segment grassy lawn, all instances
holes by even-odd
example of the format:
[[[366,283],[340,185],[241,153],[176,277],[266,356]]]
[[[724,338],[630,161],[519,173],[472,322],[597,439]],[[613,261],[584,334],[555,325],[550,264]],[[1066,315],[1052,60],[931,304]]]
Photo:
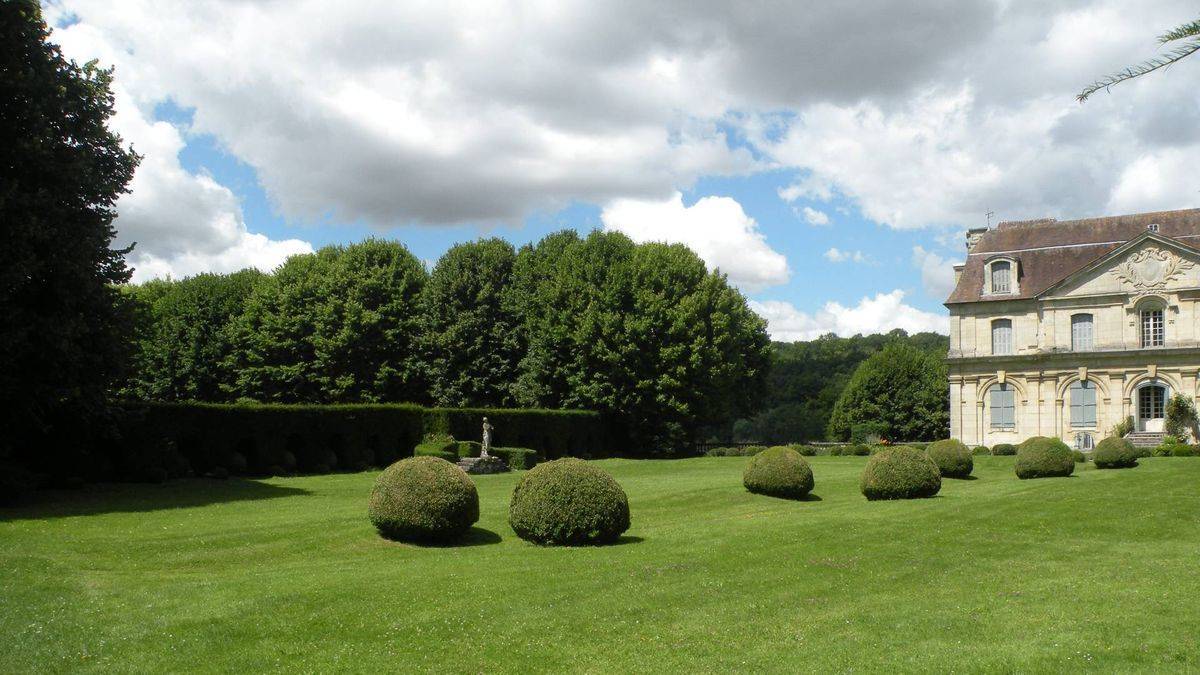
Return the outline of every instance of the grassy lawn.
[[[258,481],[187,481],[158,486],[104,486],[55,496],[55,501],[0,513],[0,672],[103,670],[138,671],[639,671],[1196,670],[1200,656],[1200,459],[1147,459],[1131,471],[1081,470],[1073,479],[1015,480],[1011,457],[976,458],[976,480],[946,482],[939,498],[912,502],[867,503],[856,488],[865,457],[812,457],[818,500],[792,502],[748,494],[739,485],[745,458],[602,462],[629,493],[634,524],[620,544],[602,548],[540,548],[516,539],[505,519],[515,474],[477,477],[483,516],[465,547],[425,548],[386,542],[375,535],[364,514],[374,472]]]

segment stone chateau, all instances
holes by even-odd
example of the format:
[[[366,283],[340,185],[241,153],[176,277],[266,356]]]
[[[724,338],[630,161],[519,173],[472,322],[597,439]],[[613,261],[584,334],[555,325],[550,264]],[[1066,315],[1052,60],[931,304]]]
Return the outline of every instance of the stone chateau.
[[[1200,209],[1066,221],[1044,220],[1000,223],[995,229],[979,228],[967,232],[967,262],[955,266],[956,288],[945,303],[950,312],[950,350],[948,356],[952,437],[971,445],[1013,444],[1035,435],[1056,436],[1081,449],[1089,449],[1127,416],[1133,416],[1138,444],[1157,443],[1163,430],[1165,401],[1178,392],[1196,401],[1200,346]]]

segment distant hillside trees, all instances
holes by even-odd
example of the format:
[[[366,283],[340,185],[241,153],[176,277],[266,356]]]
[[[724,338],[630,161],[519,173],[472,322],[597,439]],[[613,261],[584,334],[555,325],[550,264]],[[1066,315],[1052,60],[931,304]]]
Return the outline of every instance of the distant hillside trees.
[[[948,349],[948,336],[931,333],[908,334],[898,329],[887,334],[859,335],[844,338],[829,334],[814,340],[772,344],[772,364],[765,388],[766,398],[761,412],[753,417],[739,420],[733,427],[733,437],[737,440],[783,443],[822,440],[827,439],[846,440],[829,427],[835,406],[858,367],[869,357],[892,343],[908,344],[940,361]],[[844,431],[839,423],[838,432]]]
[[[366,401],[418,402],[457,406],[521,406],[586,408],[612,414],[624,422],[633,451],[677,447],[690,442],[701,427],[753,413],[764,392],[770,349],[764,323],[719,272],[710,272],[694,253],[681,245],[636,244],[622,234],[595,232],[585,237],[565,230],[515,252],[505,241],[490,239],[453,246],[429,273],[401,243],[374,240],[292,257],[271,275],[209,275],[177,282],[152,282],[131,289],[145,323],[139,335],[138,369],[123,393],[136,398],[335,403]]]

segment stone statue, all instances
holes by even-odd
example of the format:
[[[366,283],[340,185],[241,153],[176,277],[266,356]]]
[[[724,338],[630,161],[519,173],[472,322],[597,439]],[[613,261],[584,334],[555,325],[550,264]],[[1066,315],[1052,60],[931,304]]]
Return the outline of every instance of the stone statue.
[[[491,446],[493,426],[489,424],[487,418],[483,417],[482,436],[482,444],[481,457],[489,457],[489,450]]]

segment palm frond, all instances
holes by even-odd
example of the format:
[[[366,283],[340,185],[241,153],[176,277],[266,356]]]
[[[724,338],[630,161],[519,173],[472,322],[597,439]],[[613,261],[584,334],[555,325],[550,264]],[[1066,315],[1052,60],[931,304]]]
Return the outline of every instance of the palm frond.
[[[1159,36],[1158,40],[1160,44],[1165,44],[1177,40],[1200,36],[1200,20],[1185,24]]]
[[[1107,90],[1117,84],[1169,66],[1200,50],[1200,19],[1177,27],[1159,36],[1158,40],[1161,45],[1180,40],[1196,38],[1176,47],[1165,53],[1144,62],[1108,76],[1089,85],[1076,97],[1081,104],[1093,94],[1102,89]]]

